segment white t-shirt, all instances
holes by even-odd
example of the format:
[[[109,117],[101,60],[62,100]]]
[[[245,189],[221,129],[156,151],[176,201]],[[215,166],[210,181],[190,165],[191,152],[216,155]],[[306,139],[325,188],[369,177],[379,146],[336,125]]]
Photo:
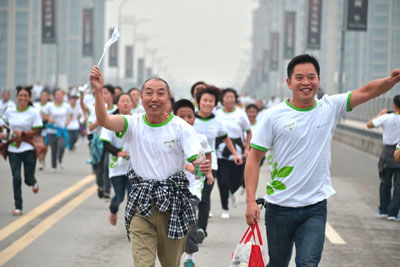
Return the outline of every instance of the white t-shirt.
[[[143,107],[143,105],[142,107],[139,103],[138,106],[136,108],[132,108],[131,113],[132,114],[136,114],[145,113],[145,111]]]
[[[398,143],[400,138],[400,114],[394,113],[390,113],[388,114],[384,114],[375,119],[372,120],[372,124],[377,128],[382,127],[383,129],[382,140],[384,145],[393,145]]]
[[[95,105],[94,104],[88,107],[89,115],[87,123],[88,134],[96,132],[99,136],[100,135],[102,127],[101,126],[97,126],[96,128],[91,131],[89,129],[89,125],[97,121],[95,109]],[[109,109],[107,109],[107,113],[110,114],[112,114],[117,108],[117,107],[114,103],[113,106]]]
[[[128,170],[130,161],[126,158],[115,156],[113,154],[109,153],[109,174],[110,178],[112,178],[117,176],[126,175]],[[129,147],[127,143],[120,138],[116,137],[115,132],[109,130],[105,128],[102,128],[100,138],[102,141],[107,142],[120,149],[120,151],[128,151]]]
[[[66,123],[72,113],[72,111],[70,105],[64,102],[60,105],[59,106],[54,103],[56,102],[50,102],[47,106],[43,108],[43,112],[48,116],[49,116],[54,120],[53,125],[60,128],[64,128],[66,127]],[[48,128],[47,131],[48,134],[55,134],[57,133],[57,129]]]
[[[201,179],[195,179],[195,175],[185,169],[185,174],[189,181],[189,188],[190,192],[201,200],[202,191],[204,186],[205,176]],[[201,148],[203,148],[206,154],[208,154],[212,152],[212,150],[208,143],[207,138],[205,135],[201,134],[198,133],[197,135],[200,142]],[[193,164],[191,163],[186,161],[186,164]]]
[[[75,106],[73,109],[71,105],[71,111],[73,115],[72,119],[68,125],[67,128],[69,130],[79,130],[80,126],[79,123],[79,119],[83,114],[81,109],[77,102]]]
[[[48,102],[44,105],[40,105],[42,104],[40,102],[37,102],[33,103],[35,108],[39,110],[40,116],[41,114],[40,112],[44,110],[45,107],[49,105],[50,102]],[[47,135],[47,129],[45,128],[44,127],[41,131],[41,136],[44,137]],[[43,122],[43,117],[42,120]]]
[[[299,207],[314,204],[327,198],[335,193],[330,181],[331,143],[332,137],[338,120],[345,111],[349,110],[351,92],[342,94],[330,96],[326,95],[320,100],[316,101],[313,107],[306,109],[301,109],[294,107],[287,101],[283,102],[272,108],[266,113],[251,141],[251,147],[263,151],[273,149],[276,170],[273,171],[272,176],[277,175],[267,186],[266,200],[271,203],[288,207]]]
[[[16,130],[26,132],[36,128],[42,128],[43,124],[42,123],[42,119],[38,110],[39,109],[29,106],[24,111],[20,111],[17,107],[8,109],[2,118],[0,126],[4,125],[11,130],[10,136],[13,136],[13,131]],[[31,144],[25,142],[21,142],[19,148],[17,148],[15,142],[8,145],[8,152],[19,153],[35,149]]]
[[[216,117],[212,118],[202,118],[196,117],[194,125],[194,127],[197,133],[205,135],[207,138],[208,143],[212,149],[212,170],[217,170],[218,168],[218,163],[215,148],[216,137],[224,138],[228,136],[227,131],[223,125]]]
[[[235,110],[231,112],[226,112],[222,110],[224,109],[217,110],[217,115],[216,113],[217,118],[221,121],[227,131],[228,135],[231,139],[243,138],[243,133],[250,130],[250,123],[247,116],[245,112],[239,108],[235,108]],[[221,143],[217,149],[217,155],[218,159],[224,158],[222,154],[225,147],[225,143]],[[235,145],[236,150],[239,155],[243,153],[242,149],[237,145]],[[234,158],[232,154],[231,154],[228,159],[233,161]]]
[[[146,180],[154,179],[157,180],[164,180],[179,171],[184,171],[185,160],[191,161],[196,158],[200,148],[200,143],[194,128],[182,119],[171,114],[167,120],[160,124],[151,124],[146,119],[145,114],[134,114],[130,116],[122,116],[125,120],[124,132],[116,134],[129,144],[130,159],[132,167],[139,176]]]
[[[2,115],[3,116],[8,108],[14,108],[16,107],[15,103],[11,100],[9,100],[5,102],[4,101],[3,99],[0,99],[0,119]]]

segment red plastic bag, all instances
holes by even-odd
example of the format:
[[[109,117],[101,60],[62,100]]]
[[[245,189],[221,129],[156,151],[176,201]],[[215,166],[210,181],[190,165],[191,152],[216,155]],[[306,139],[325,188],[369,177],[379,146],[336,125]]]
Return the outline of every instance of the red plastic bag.
[[[260,229],[257,222],[253,226],[248,228],[232,255],[230,267],[265,267],[264,258],[263,246]],[[259,243],[257,243],[254,232],[256,230]],[[254,243],[250,242],[251,237],[253,237]]]

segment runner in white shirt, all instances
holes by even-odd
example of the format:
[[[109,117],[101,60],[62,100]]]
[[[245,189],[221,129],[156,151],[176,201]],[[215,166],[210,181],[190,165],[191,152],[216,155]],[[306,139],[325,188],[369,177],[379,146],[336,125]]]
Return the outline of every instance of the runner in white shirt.
[[[51,171],[55,173],[58,164],[60,169],[63,169],[62,161],[65,149],[65,147],[69,148],[69,138],[68,134],[67,127],[71,121],[73,116],[71,108],[69,104],[64,102],[64,91],[58,88],[54,93],[54,102],[49,103],[42,111],[42,117],[49,122],[47,126],[47,131],[48,139],[51,149]]]
[[[222,123],[227,130],[228,136],[232,141],[238,154],[241,155],[240,160],[235,159],[226,146],[219,140],[217,140],[216,146],[218,162],[217,182],[220,190],[221,200],[223,210],[221,216],[222,218],[227,219],[229,218],[228,207],[228,199],[230,195],[233,207],[237,206],[236,196],[233,196],[243,183],[243,178],[244,166],[241,157],[245,158],[249,152],[251,136],[252,135],[249,121],[244,111],[236,107],[238,97],[236,91],[233,89],[224,89],[222,101],[223,107],[222,109],[218,110],[216,116]],[[243,145],[243,136],[246,131],[247,135],[247,139],[245,145]]]
[[[217,178],[218,162],[215,149],[216,139],[222,140],[236,159],[238,161],[240,161],[240,157],[237,152],[231,140],[228,136],[228,132],[219,119],[213,114],[213,110],[215,110],[215,106],[219,103],[222,94],[219,88],[207,85],[205,87],[197,91],[196,96],[197,97],[196,102],[199,103],[199,109],[196,113],[196,118],[194,126],[197,133],[204,134],[207,138],[208,142],[213,149],[212,156],[212,171],[214,178]],[[205,183],[201,200],[199,204],[198,224],[198,228],[197,232],[199,243],[202,243],[207,234],[207,228],[209,215],[211,214],[210,209],[210,197],[214,184],[209,185]],[[225,209],[224,202],[227,206],[227,198],[221,198],[221,203]],[[226,192],[230,189],[225,186],[226,190],[222,192]],[[219,187],[220,189],[224,187]]]
[[[131,189],[131,185],[127,176],[127,171],[129,167],[129,160],[130,156],[128,143],[117,137],[115,133],[103,127],[100,138],[103,141],[105,150],[109,152],[109,175],[115,194],[112,198],[109,208],[109,220],[112,225],[116,225],[117,221],[117,212],[118,212],[120,203],[124,200],[124,196],[126,191],[129,193]],[[113,114],[131,115],[132,101],[130,95],[126,93],[122,93],[116,97],[117,109]]]
[[[195,168],[190,162],[186,162],[185,169],[186,167],[185,173],[189,181],[189,189],[193,196],[190,200],[195,213],[198,208],[198,204],[202,198],[203,189],[205,185],[205,181],[210,187],[214,182],[214,178],[211,172],[199,179],[196,179],[195,174]],[[188,123],[193,126],[195,123],[195,110],[194,106],[192,102],[186,99],[181,99],[174,104],[173,109],[175,115],[183,119]],[[198,223],[192,227],[189,233],[187,241],[185,250],[186,256],[184,266],[195,266],[194,253],[198,252],[199,249],[198,244],[199,243],[197,234],[198,230]],[[211,161],[211,156],[212,150],[209,144],[205,135],[197,133],[201,146],[204,150],[206,158]]]
[[[49,94],[47,90],[42,90],[40,94],[39,102],[34,102],[34,107],[38,109],[40,113],[41,114],[45,108],[49,105]],[[48,147],[48,142],[46,126],[48,122],[47,120],[42,119],[43,123],[43,127],[41,131],[41,135],[43,139],[45,146]],[[47,149],[45,153],[40,154],[39,161],[39,170],[43,170],[45,167],[45,158],[47,153]]]
[[[398,95],[393,98],[393,106],[394,112],[389,113],[387,109],[384,109],[367,123],[367,128],[382,127],[383,129],[382,139],[383,145],[383,150],[380,156],[378,164],[378,169],[380,180],[379,194],[380,196],[380,204],[378,210],[378,216],[386,218],[389,220],[399,221],[399,217],[398,214],[400,206],[400,163],[396,162],[394,158],[394,154],[396,147],[400,139],[400,95]],[[393,182],[393,196],[392,193],[392,180]]]
[[[110,194],[111,188],[111,182],[109,178],[108,168],[109,160],[109,154],[104,148],[101,157],[100,162],[97,163],[95,167],[96,171],[96,183],[98,187],[98,195],[100,199],[104,197],[105,201],[109,201],[111,198]],[[107,109],[107,114],[112,114],[118,108],[114,103],[114,97],[115,93],[113,85],[105,85],[103,88],[102,93]],[[98,124],[95,109],[93,105],[90,109],[90,115],[88,119],[89,130],[95,135],[94,139],[95,138],[100,135],[102,127]]]
[[[10,98],[10,93],[8,90],[4,90],[2,94],[2,99],[0,99],[0,120],[5,113],[8,108],[13,108],[16,106],[14,102]]]
[[[301,266],[318,266],[321,258],[325,236],[325,228],[327,213],[327,198],[335,193],[330,180],[330,158],[332,137],[337,121],[344,112],[349,111],[355,107],[390,90],[394,85],[400,81],[400,69],[395,69],[390,77],[373,81],[352,92],[330,96],[325,95],[321,100],[315,100],[315,95],[319,87],[319,65],[317,60],[309,55],[300,55],[289,61],[287,83],[292,92],[293,97],[268,110],[260,124],[258,131],[251,142],[252,148],[247,159],[245,172],[246,194],[247,209],[245,214],[249,225],[253,225],[255,221],[259,221],[260,210],[255,201],[255,196],[259,173],[259,166],[261,159],[269,149],[273,149],[275,162],[272,177],[272,181],[268,183],[265,197],[267,201],[265,217],[266,222],[269,256],[269,266],[287,266],[290,260],[294,243],[296,247],[296,265]]]
[[[144,110],[144,109],[140,103],[140,90],[136,88],[131,88],[130,90],[129,88],[128,94],[130,95],[133,102],[133,106],[131,112],[131,114],[142,113],[146,112]]]
[[[189,229],[189,225],[195,223],[193,211],[190,205],[187,179],[183,173],[185,166],[185,159],[191,162],[195,159],[200,149],[200,144],[193,128],[180,118],[166,112],[166,107],[170,97],[170,92],[168,84],[160,78],[151,78],[143,84],[141,93],[142,103],[146,114],[134,114],[130,117],[125,117],[107,114],[101,92],[103,85],[103,77],[98,66],[92,68],[90,80],[96,96],[96,113],[99,124],[108,129],[117,132],[119,137],[128,142],[131,155],[130,163],[132,168],[129,172],[132,178],[133,185],[126,209],[126,218],[125,222],[128,229],[135,266],[144,266],[146,262],[154,265],[157,255],[162,266],[179,266],[181,256],[184,250],[185,238]],[[198,165],[203,173],[209,173],[212,167],[207,159],[204,163]],[[168,224],[171,219],[173,225]]]
[[[15,208],[12,212],[12,215],[21,215],[23,206],[21,187],[22,182],[21,171],[22,163],[24,166],[25,185],[31,186],[34,193],[38,193],[39,187],[35,175],[36,160],[35,149],[31,144],[21,140],[23,140],[31,136],[40,134],[40,128],[42,128],[42,120],[39,111],[33,107],[30,101],[31,97],[31,92],[29,89],[21,87],[17,87],[17,106],[14,108],[8,108],[0,122],[0,126],[6,126],[10,131],[9,137],[8,139],[10,143],[6,149],[8,155],[13,178],[13,187]],[[0,139],[5,139],[4,133],[0,133]],[[13,142],[10,142],[12,137],[17,139]]]
[[[69,138],[70,146],[70,150],[74,150],[75,148],[75,144],[77,141],[79,137],[80,133],[80,119],[83,114],[80,105],[77,104],[79,97],[78,95],[71,95],[69,98],[69,103],[71,107],[71,111],[73,115],[71,121],[67,127]]]

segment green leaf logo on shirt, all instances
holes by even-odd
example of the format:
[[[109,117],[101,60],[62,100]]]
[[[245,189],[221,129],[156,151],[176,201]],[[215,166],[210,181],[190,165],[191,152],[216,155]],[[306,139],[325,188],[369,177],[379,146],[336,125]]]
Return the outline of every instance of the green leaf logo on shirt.
[[[290,174],[293,170],[293,167],[291,166],[287,166],[280,168],[282,169],[277,169],[277,163],[275,163],[274,166],[274,168],[271,175],[272,181],[272,182],[267,184],[267,194],[269,195],[273,195],[275,192],[275,190],[284,190],[286,189],[286,185],[281,181],[275,179],[277,178],[284,178],[290,175]]]

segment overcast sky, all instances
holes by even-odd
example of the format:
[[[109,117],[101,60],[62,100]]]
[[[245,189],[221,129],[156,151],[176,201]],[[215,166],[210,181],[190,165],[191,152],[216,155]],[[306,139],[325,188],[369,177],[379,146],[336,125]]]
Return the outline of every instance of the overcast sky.
[[[122,10],[124,18],[130,13],[138,20],[149,17],[149,20],[140,24],[137,29],[138,34],[144,33],[151,36],[157,36],[148,42],[148,47],[163,47],[155,54],[163,59],[164,65],[168,70],[168,74],[173,78],[175,85],[186,87],[199,80],[203,80],[221,87],[231,86],[244,79],[247,74],[239,66],[249,61],[251,46],[250,42],[252,26],[252,10],[257,6],[257,1],[253,0],[134,0],[125,3]],[[241,73],[241,77],[236,76]]]

